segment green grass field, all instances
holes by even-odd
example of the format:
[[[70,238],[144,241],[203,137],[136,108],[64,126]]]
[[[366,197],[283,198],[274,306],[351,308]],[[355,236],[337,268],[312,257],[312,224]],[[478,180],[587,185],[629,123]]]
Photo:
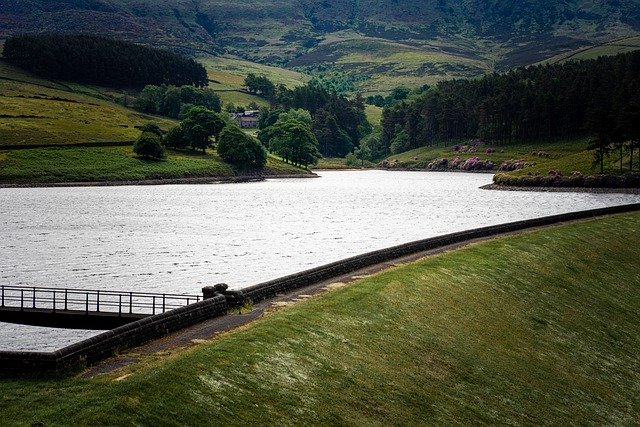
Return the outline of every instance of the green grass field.
[[[229,164],[225,163],[210,149],[206,156],[199,153],[169,151],[168,159],[160,161],[143,160],[135,156],[131,147],[101,147],[97,148],[67,147],[8,151],[0,152],[0,183],[44,183],[67,182],[108,181],[122,181],[150,179],[218,176],[222,177],[243,173],[235,170]],[[304,170],[284,163],[270,155],[264,173],[268,175],[308,173]]]
[[[260,106],[268,106],[268,102],[263,98],[239,91],[243,88],[246,76],[250,73],[258,75],[264,75],[276,85],[282,84],[289,88],[293,88],[304,84],[310,80],[309,76],[296,71],[255,63],[237,58],[220,56],[216,57],[210,56],[202,56],[197,59],[207,68],[208,77],[211,81],[209,86],[217,92],[223,102],[245,107],[253,102]]]
[[[640,357],[640,284],[639,263],[640,214],[634,213],[551,228],[522,235],[495,239],[391,269],[270,314],[242,329],[177,353],[145,356],[134,367],[92,379],[39,380],[0,380],[0,412],[6,425],[62,424],[227,425],[268,424],[291,425],[453,425],[501,424],[506,425],[635,425],[640,423]]]
[[[204,156],[187,152],[170,152],[167,161],[144,161],[135,156],[130,147],[107,147],[95,148],[68,147],[74,144],[86,142],[114,142],[135,140],[141,133],[136,127],[149,122],[156,122],[165,130],[177,125],[177,121],[165,118],[146,115],[124,107],[113,101],[125,94],[116,90],[47,80],[39,78],[0,61],[0,145],[16,146],[28,144],[60,145],[54,148],[11,151],[0,151],[0,183],[30,183],[112,181],[211,176],[230,176],[236,173],[230,165],[224,163],[214,154]],[[269,175],[303,173],[307,171],[285,164],[275,157],[270,157],[264,173]],[[245,101],[257,99],[262,106],[267,103],[260,98],[237,92],[224,92],[230,94],[235,105],[245,105]]]
[[[116,93],[103,89],[49,81],[35,77],[16,68],[0,62],[0,145],[48,144],[62,145],[86,142],[105,142],[134,140],[141,133],[135,128],[153,120],[166,130],[175,125],[176,121],[147,115],[128,109],[109,100]]]
[[[365,113],[368,121],[374,126],[379,126],[382,120],[383,108],[372,105],[365,105]]]

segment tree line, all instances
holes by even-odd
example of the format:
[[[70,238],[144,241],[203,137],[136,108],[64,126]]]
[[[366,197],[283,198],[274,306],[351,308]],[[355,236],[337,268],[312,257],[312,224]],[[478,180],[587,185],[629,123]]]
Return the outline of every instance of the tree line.
[[[208,84],[206,69],[194,60],[168,51],[140,45],[124,41],[89,35],[52,35],[24,36],[9,37],[5,43],[3,56],[6,61],[43,77],[90,84],[121,88],[141,88],[147,85],[168,85],[181,86],[185,85],[204,86]]]
[[[204,106],[216,112],[220,112],[222,103],[218,95],[210,88],[200,88],[190,85],[184,85],[180,87],[163,85],[162,86],[150,85],[146,85],[134,101],[133,107],[137,110],[145,113],[161,115],[174,118],[179,118],[185,115],[188,110],[195,106]]]
[[[270,104],[270,108],[262,110],[259,126],[261,132],[259,136],[264,145],[269,146],[270,133],[266,130],[278,121],[281,114],[290,110],[302,109],[308,111],[311,119],[308,124],[317,142],[319,152],[326,157],[343,157],[359,146],[360,139],[371,132],[371,126],[366,118],[364,100],[358,95],[353,101],[328,89],[314,81],[302,86],[291,89],[287,88],[283,85],[271,86],[265,83],[266,78],[252,76],[244,82],[250,91],[264,97]],[[262,91],[254,87],[257,80],[263,88],[273,88]]]
[[[383,113],[381,138],[383,146],[392,152],[399,152],[423,146],[431,146],[443,141],[468,139],[477,137],[497,145],[525,141],[534,142],[590,135],[603,131],[618,138],[636,141],[640,138],[638,134],[640,91],[640,50],[611,57],[601,57],[595,60],[573,61],[562,64],[533,66],[515,69],[503,74],[492,74],[476,80],[456,80],[440,82],[436,87],[413,99],[388,106]]]

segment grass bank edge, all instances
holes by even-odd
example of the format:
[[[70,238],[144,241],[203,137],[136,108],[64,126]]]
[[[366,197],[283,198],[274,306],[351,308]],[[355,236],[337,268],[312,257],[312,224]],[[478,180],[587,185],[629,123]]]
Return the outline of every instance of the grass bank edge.
[[[264,169],[258,171],[248,170],[239,170],[222,161],[214,151],[210,150],[204,155],[198,152],[169,150],[167,160],[144,160],[135,156],[131,147],[80,147],[67,146],[24,150],[0,151],[0,184],[31,184],[77,182],[132,181],[209,177],[230,177],[242,175],[271,176],[304,175],[312,175],[310,171],[287,164],[273,156],[268,156],[267,163]]]
[[[603,423],[636,423],[640,364],[634,350],[640,343],[640,277],[637,272],[640,247],[628,243],[640,237],[640,214],[632,213],[573,223],[490,240],[389,269],[322,295],[273,312],[250,325],[173,355],[151,355],[135,367],[90,380],[74,379],[59,381],[0,381],[0,408],[8,417],[26,424],[38,422],[69,423],[69,413],[78,423],[221,423],[271,422],[363,424],[398,423]]]

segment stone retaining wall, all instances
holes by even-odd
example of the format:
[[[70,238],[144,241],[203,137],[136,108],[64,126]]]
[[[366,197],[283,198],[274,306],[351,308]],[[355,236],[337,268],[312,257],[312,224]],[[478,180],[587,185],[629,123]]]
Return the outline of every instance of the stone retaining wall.
[[[356,256],[305,271],[262,283],[236,291],[230,304],[246,299],[255,302],[272,297],[280,293],[285,293],[307,285],[330,279],[356,270],[409,255],[475,239],[569,221],[611,214],[628,212],[640,210],[640,204],[632,204],[592,210],[575,212],[533,219],[514,222],[459,232],[412,242]]]
[[[140,320],[104,333],[54,352],[0,352],[0,374],[5,374],[48,372],[63,372],[94,363],[110,356],[115,352],[136,346],[206,320],[225,315],[230,306],[238,306],[248,300],[256,302],[309,285],[380,263],[389,261],[405,256],[479,238],[491,236],[569,221],[640,210],[640,204],[632,204],[570,213],[514,222],[459,232],[417,241],[367,253],[239,290],[226,290],[216,294],[212,298],[184,307]]]

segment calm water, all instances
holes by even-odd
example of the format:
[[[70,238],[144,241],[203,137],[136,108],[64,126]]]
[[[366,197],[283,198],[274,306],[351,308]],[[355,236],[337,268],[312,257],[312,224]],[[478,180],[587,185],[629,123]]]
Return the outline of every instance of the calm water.
[[[566,212],[640,201],[640,196],[615,194],[508,192],[479,190],[480,186],[491,182],[491,174],[368,171],[364,172],[320,172],[320,179],[272,179],[264,182],[237,184],[14,189],[0,189],[0,284],[17,285],[185,293],[199,293],[202,286],[223,282],[238,288],[365,252],[405,242],[482,226]],[[53,349],[96,333],[0,324],[0,349]]]

